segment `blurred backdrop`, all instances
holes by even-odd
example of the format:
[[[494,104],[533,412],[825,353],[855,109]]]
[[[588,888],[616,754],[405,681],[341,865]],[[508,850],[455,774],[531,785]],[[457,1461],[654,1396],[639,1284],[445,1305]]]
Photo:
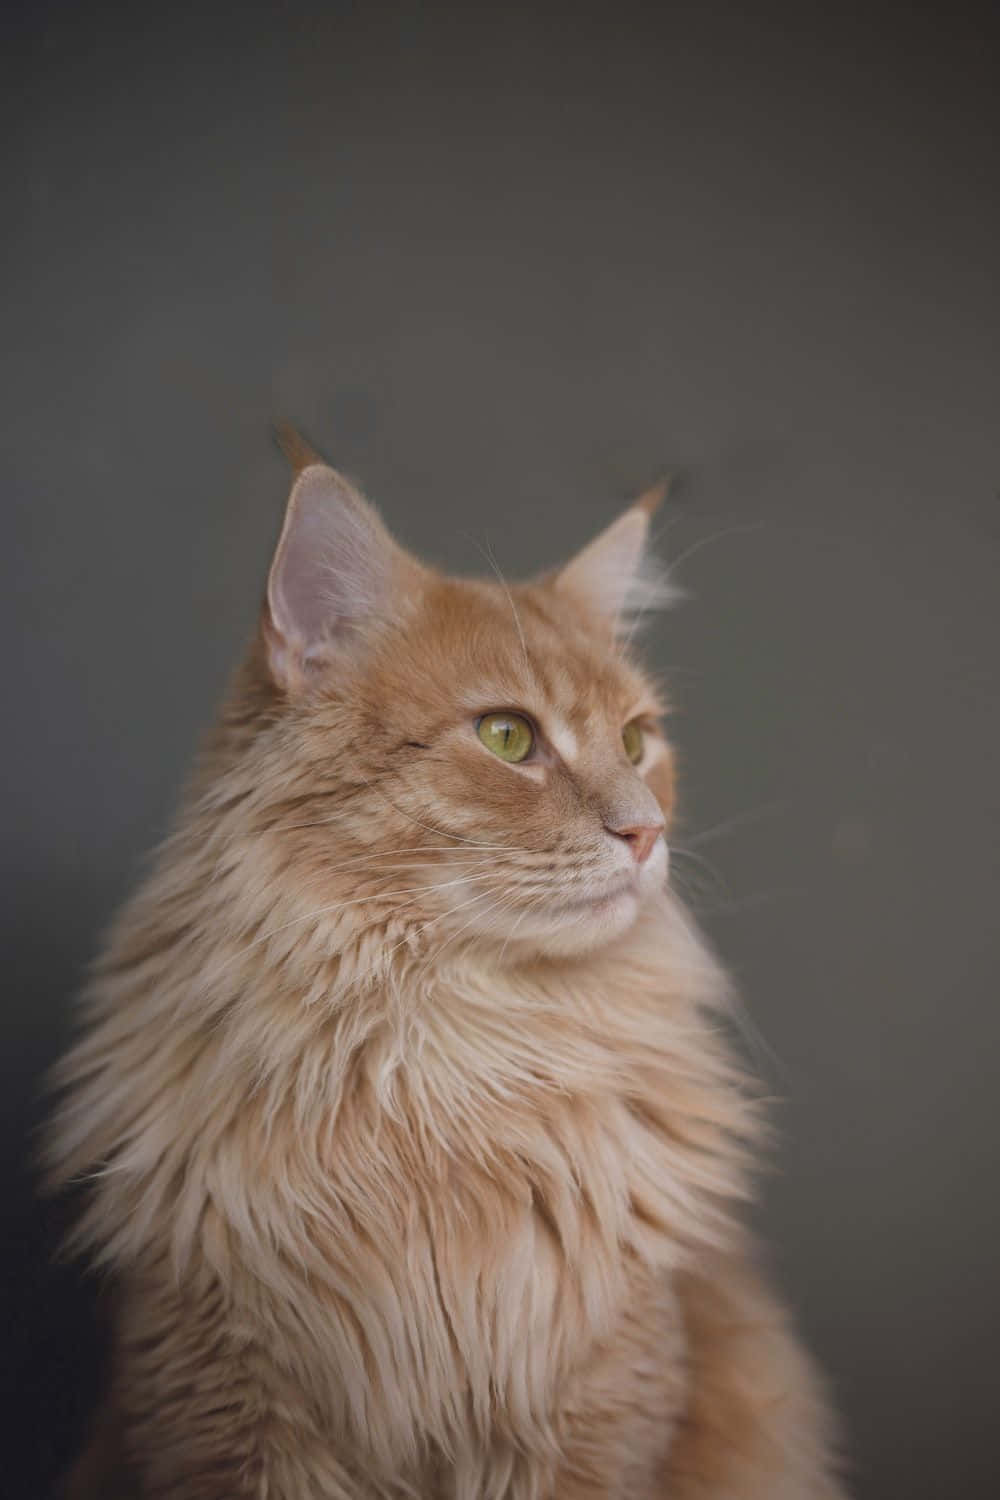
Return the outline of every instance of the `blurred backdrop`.
[[[511,574],[554,563],[664,466],[681,474],[659,541],[690,598],[649,633],[648,650],[671,684],[684,781],[678,876],[743,988],[747,1049],[776,1099],[782,1142],[762,1189],[761,1221],[805,1334],[829,1373],[848,1432],[859,1500],[994,1494],[998,1316],[997,707],[1000,334],[996,28],[985,8],[680,3],[591,5],[65,5],[36,0],[3,20],[3,479],[5,999],[2,1061],[4,1488],[37,1497],[85,1419],[97,1368],[91,1291],[74,1268],[50,1266],[58,1215],[34,1207],[28,1159],[42,1072],[66,1041],[72,997],[101,930],[165,828],[186,765],[254,619],[287,485],[268,423],[288,416],[371,493],[404,541],[456,570],[481,571],[484,543]]]

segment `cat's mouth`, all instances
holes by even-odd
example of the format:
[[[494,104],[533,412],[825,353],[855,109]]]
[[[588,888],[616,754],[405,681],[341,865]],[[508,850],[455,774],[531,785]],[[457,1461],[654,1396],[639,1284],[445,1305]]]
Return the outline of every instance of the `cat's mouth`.
[[[627,897],[637,898],[639,894],[639,881],[634,875],[621,879],[601,889],[582,897],[559,901],[555,908],[559,913],[575,914],[589,911],[596,914],[607,910]]]
[[[666,846],[661,839],[653,855],[640,865],[629,860],[630,868],[588,869],[583,861],[562,871],[560,876],[519,890],[518,883],[475,889],[474,878],[458,877],[460,922],[467,924],[459,930],[500,942],[502,954],[513,955],[526,949],[551,956],[579,954],[600,946],[626,931],[638,917],[643,902],[665,883],[668,865]]]

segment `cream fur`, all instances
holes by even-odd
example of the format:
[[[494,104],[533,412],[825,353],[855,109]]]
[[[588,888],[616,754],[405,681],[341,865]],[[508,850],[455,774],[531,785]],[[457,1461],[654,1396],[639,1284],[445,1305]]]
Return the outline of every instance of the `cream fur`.
[[[635,891],[596,916],[585,903],[626,870],[630,855],[604,829],[614,809],[671,808],[670,758],[649,684],[620,651],[604,617],[552,582],[518,586],[446,582],[409,560],[406,596],[341,640],[331,627],[320,676],[267,612],[156,868],[113,927],[85,1001],[83,1034],[58,1071],[62,1099],[48,1140],[51,1181],[90,1181],[76,1242],[108,1268],[119,1291],[114,1409],[126,1455],[144,1497],[279,1500],[539,1500],[618,1495],[623,1500],[829,1500],[838,1495],[823,1404],[807,1362],[755,1270],[738,1212],[760,1123],[721,1037],[726,985],[653,859],[638,873]],[[539,724],[539,755],[530,778],[490,757],[470,730],[469,706],[484,691],[478,708],[525,707]],[[638,701],[649,721],[650,756],[634,771],[621,756],[620,723]],[[546,717],[574,738],[572,767],[544,739]]]

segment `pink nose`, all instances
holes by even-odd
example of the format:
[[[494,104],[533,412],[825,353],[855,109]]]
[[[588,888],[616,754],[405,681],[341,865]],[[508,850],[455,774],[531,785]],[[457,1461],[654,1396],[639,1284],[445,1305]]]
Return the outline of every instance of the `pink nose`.
[[[628,844],[637,863],[641,865],[647,860],[664,828],[663,821],[656,824],[644,824],[615,828],[605,825],[610,833],[622,839]]]

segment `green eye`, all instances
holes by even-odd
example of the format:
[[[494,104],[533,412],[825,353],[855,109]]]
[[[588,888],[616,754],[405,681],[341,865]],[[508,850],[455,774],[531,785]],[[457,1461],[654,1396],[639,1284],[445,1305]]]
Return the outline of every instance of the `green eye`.
[[[477,731],[480,739],[485,746],[500,758],[511,763],[521,762],[529,755],[534,743],[534,735],[531,725],[523,716],[509,712],[498,712],[485,715],[478,722]]]
[[[632,720],[625,725],[622,732],[622,739],[626,754],[632,764],[636,764],[642,759],[644,748],[644,735],[638,720]]]

